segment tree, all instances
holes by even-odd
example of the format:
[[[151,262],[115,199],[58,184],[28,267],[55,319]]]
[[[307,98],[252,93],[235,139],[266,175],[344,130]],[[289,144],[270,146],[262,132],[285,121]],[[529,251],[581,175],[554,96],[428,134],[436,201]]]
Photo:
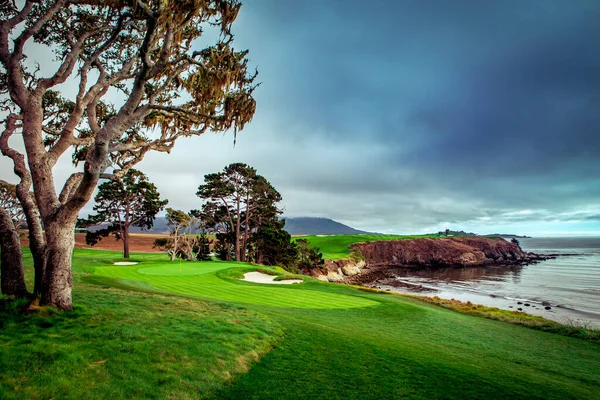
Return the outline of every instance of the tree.
[[[243,163],[233,163],[224,168],[222,172],[205,175],[205,183],[199,186],[197,196],[204,200],[203,209],[204,219],[217,229],[227,228],[225,232],[219,232],[222,239],[232,234],[233,238],[234,256],[237,261],[246,261],[246,251],[249,237],[253,230],[257,230],[263,217],[276,215],[281,212],[276,205],[281,200],[281,196],[265,178],[257,174],[255,169]]]
[[[255,260],[257,263],[267,265],[277,265],[282,266],[287,269],[292,269],[296,267],[298,255],[298,250],[295,243],[291,241],[291,235],[283,229],[285,224],[285,220],[276,220],[269,224],[262,226],[252,235],[251,242],[254,248]]]
[[[211,240],[207,234],[204,232],[199,236],[197,237],[196,244],[194,251],[196,255],[196,261],[207,261],[211,260],[211,252],[210,248]]]
[[[37,280],[41,282],[41,304],[50,304],[62,309],[71,309],[71,260],[74,243],[74,230],[78,213],[90,199],[101,178],[122,176],[150,151],[170,152],[178,138],[199,135],[207,131],[223,132],[233,129],[234,134],[252,119],[256,106],[252,95],[257,74],[248,71],[247,51],[234,50],[231,27],[237,16],[241,5],[237,0],[25,0],[21,2],[6,1],[0,2],[0,111],[4,116],[4,130],[0,135],[0,152],[12,160],[18,177],[17,194],[26,215]],[[71,152],[74,163],[84,167],[71,175],[58,190],[52,170],[67,152]],[[204,31],[217,31],[215,44],[199,48]],[[26,152],[18,152],[8,141],[19,132]],[[68,81],[76,83],[74,93],[66,92],[61,85]],[[55,63],[49,63],[42,47],[55,53]],[[41,70],[40,64],[55,71],[48,74]],[[28,197],[32,184],[35,202]]]
[[[159,238],[155,240],[154,246],[164,250],[168,253],[172,262],[177,257],[190,261],[202,261],[210,259],[210,240],[204,232],[199,236],[195,234],[196,230],[200,225],[200,220],[197,216],[197,210],[193,210],[189,213],[185,213],[184,211],[167,208],[166,220],[170,231],[170,238]]]
[[[320,268],[324,264],[324,260],[318,248],[311,246],[309,241],[305,239],[296,239],[296,246],[297,244],[299,258],[298,263],[300,269],[313,270],[311,269]]]
[[[100,224],[109,224],[106,228],[89,231],[86,235],[86,242],[91,245],[95,245],[104,237],[114,235],[116,239],[123,241],[123,250],[124,258],[130,258],[129,245],[129,233],[132,226],[148,229],[152,228],[157,213],[161,211],[168,202],[167,200],[161,200],[156,186],[148,180],[147,176],[140,171],[131,168],[124,177],[103,183],[99,187],[95,200],[96,204],[93,209],[98,213],[88,217],[84,224],[88,226]]]
[[[0,289],[3,295],[18,297],[29,297],[29,293],[25,284],[19,230],[24,221],[24,214],[17,197],[16,190],[16,186],[0,180]]]
[[[197,259],[194,251],[197,246],[197,237],[191,233],[200,222],[195,217],[190,214],[183,211],[170,208],[168,207],[166,217],[170,230],[170,239],[168,249],[167,251],[172,261],[177,257],[183,258],[191,261]]]

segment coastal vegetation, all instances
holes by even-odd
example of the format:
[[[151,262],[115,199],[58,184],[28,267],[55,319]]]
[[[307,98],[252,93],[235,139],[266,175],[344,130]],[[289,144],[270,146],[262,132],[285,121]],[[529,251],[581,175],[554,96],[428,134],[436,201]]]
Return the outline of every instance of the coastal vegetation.
[[[4,368],[0,386],[0,397],[8,399],[60,397],[71,398],[139,397],[160,398],[405,398],[565,398],[594,399],[600,391],[600,348],[597,343],[458,313],[409,297],[357,290],[351,286],[323,283],[305,276],[302,284],[270,286],[237,280],[246,272],[258,268],[242,262],[170,262],[166,254],[133,253],[130,261],[140,262],[132,266],[117,266],[113,263],[122,260],[118,252],[76,249],[74,255],[75,294],[79,299],[73,311],[59,312],[50,307],[33,307],[25,314],[2,309],[0,361]],[[25,257],[27,283],[32,284],[32,257]],[[280,268],[260,267],[283,276]]]
[[[469,301],[462,301],[454,299],[444,299],[437,296],[413,296],[421,300],[433,304],[465,314],[483,317],[540,330],[583,339],[596,342],[600,342],[600,330],[591,328],[579,323],[563,324],[540,317],[521,312],[500,309],[495,307],[491,307],[478,304],[474,304]]]

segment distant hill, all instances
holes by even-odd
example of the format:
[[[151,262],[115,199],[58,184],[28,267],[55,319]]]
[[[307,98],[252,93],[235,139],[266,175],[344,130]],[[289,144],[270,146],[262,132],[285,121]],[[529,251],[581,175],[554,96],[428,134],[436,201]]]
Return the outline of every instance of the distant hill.
[[[286,217],[285,230],[293,235],[306,235],[329,234],[363,234],[369,232],[358,230],[333,220],[328,218],[304,217],[290,218]]]
[[[510,234],[488,234],[482,236],[489,237],[494,237],[513,238],[531,238],[531,236],[524,235]]]
[[[168,233],[169,230],[167,224],[165,217],[157,217],[154,222],[153,228],[149,229],[143,229],[139,227],[134,226],[130,227],[130,233],[142,233],[153,234]],[[101,224],[99,225],[91,226],[88,228],[91,232],[107,226],[106,224]]]
[[[524,235],[522,236],[514,234],[500,234],[498,233],[481,235],[476,233],[470,232],[466,232],[462,230],[458,231],[454,230],[447,230],[445,231],[441,231],[437,233],[440,235],[465,236],[469,236],[492,237],[515,238],[532,238],[529,236]]]
[[[370,233],[364,231],[358,230],[333,220],[326,218],[305,217],[291,218],[286,218],[285,230],[293,235],[340,234],[359,234]],[[162,233],[168,233],[168,229],[167,222],[165,217],[156,217],[153,227],[149,230],[143,230],[138,227],[131,227],[130,231],[133,233],[151,233],[155,234]],[[94,230],[98,227],[91,227],[90,230]],[[193,233],[202,233],[199,231]]]

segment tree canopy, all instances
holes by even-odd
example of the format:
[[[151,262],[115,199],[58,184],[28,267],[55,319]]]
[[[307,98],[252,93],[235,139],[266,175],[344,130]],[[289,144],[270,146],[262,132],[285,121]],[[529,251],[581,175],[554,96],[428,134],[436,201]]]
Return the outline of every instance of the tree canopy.
[[[104,237],[112,235],[123,241],[124,249],[124,258],[129,258],[129,233],[132,226],[148,229],[152,228],[156,216],[167,204],[169,200],[161,200],[160,195],[155,185],[148,180],[147,176],[140,171],[131,168],[124,177],[119,179],[106,182],[100,185],[95,200],[94,210],[97,214],[89,216],[84,225],[108,224],[108,226],[90,231],[86,235],[86,240],[88,244],[94,245]]]

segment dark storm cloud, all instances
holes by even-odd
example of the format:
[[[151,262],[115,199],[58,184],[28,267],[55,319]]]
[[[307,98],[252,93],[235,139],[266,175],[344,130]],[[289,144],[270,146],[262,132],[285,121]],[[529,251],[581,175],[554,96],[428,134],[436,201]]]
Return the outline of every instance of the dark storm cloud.
[[[287,2],[269,0],[247,3],[240,38],[260,61],[263,84],[259,96],[259,112],[282,130],[281,143],[293,143],[277,159],[283,187],[297,198],[306,195],[301,207],[292,203],[290,209],[359,221],[386,219],[392,224],[412,227],[496,218],[512,221],[563,219],[575,209],[597,210],[600,197],[600,111],[600,3],[594,0],[573,2],[545,0],[535,1],[319,1]],[[309,201],[320,196],[315,193],[327,194],[327,204]],[[539,211],[513,216],[511,211],[535,208]]]

